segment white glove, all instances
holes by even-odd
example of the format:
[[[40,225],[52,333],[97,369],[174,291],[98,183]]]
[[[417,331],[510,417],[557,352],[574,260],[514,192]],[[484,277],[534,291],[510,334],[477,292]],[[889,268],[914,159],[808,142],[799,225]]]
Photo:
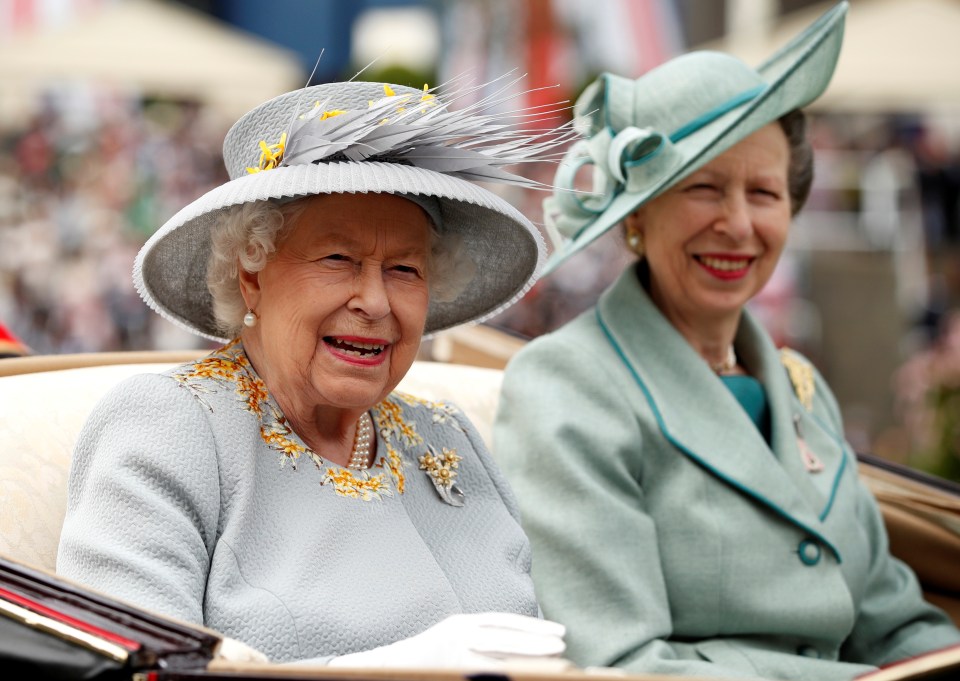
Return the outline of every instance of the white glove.
[[[215,652],[215,658],[235,662],[240,662],[269,663],[268,657],[259,651],[238,640],[223,636]]]
[[[371,650],[343,655],[330,660],[329,666],[374,668],[389,667],[428,667],[441,668],[498,669],[518,661],[532,661],[544,658],[557,658],[565,651],[564,626],[554,622],[511,613],[455,614],[415,636]]]

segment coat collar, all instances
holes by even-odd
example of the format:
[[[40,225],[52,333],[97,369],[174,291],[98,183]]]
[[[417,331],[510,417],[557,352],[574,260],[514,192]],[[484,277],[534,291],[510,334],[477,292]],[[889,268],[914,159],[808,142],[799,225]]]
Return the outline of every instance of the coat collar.
[[[824,497],[808,480],[800,455],[793,419],[800,409],[771,339],[748,312],[744,311],[735,342],[736,351],[765,387],[771,410],[771,443],[769,447],[738,402],[698,354],[656,308],[640,283],[637,268],[628,268],[600,300],[595,311],[604,334],[637,383],[651,409],[663,436],[678,450],[733,487],[771,509],[785,519],[819,538],[839,558],[839,552],[823,534]],[[650,361],[649,348],[657,348],[657,361]],[[842,473],[834,468],[825,473],[832,476]]]

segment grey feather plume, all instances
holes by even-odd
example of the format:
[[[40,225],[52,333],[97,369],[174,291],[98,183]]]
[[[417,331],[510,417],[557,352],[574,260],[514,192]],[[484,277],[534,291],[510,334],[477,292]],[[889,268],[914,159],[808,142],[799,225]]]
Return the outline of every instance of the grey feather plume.
[[[489,84],[444,92],[445,102],[434,94],[442,88],[424,89],[421,95],[395,94],[386,88],[383,98],[371,102],[366,110],[336,111],[334,102],[320,102],[297,118],[290,127],[279,165],[297,165],[344,159],[355,161],[371,160],[403,163],[470,180],[499,182],[541,188],[545,185],[504,170],[507,165],[558,158],[560,148],[577,135],[569,122],[548,131],[526,132],[518,127],[524,123],[540,123],[567,108],[559,104],[504,112],[496,111],[509,99],[526,93],[507,93],[520,78],[505,83],[491,94],[459,110],[452,111],[447,107],[454,101],[469,97]]]

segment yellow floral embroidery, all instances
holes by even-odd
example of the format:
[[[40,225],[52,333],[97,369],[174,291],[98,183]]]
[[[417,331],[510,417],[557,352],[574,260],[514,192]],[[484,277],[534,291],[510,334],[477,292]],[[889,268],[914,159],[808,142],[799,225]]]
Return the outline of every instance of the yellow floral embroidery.
[[[187,369],[174,374],[175,379],[193,392],[209,410],[209,406],[200,395],[216,392],[216,388],[210,385],[211,381],[226,388],[232,387],[244,409],[256,415],[261,421],[261,437],[268,446],[293,461],[294,468],[298,457],[309,449],[292,438],[293,432],[279,408],[273,402],[263,382],[254,372],[238,340],[234,340],[216,352],[190,365]],[[287,460],[282,458],[281,465]]]
[[[384,474],[370,475],[365,471],[355,473],[348,469],[341,469],[327,468],[324,478],[323,483],[332,483],[336,493],[341,496],[356,498],[366,501],[373,499],[380,499],[384,496],[392,496],[392,492],[384,481]]]
[[[398,453],[392,448],[387,446],[387,466],[389,471],[394,478],[399,494],[403,494],[405,487],[405,478],[402,469],[404,462]]]
[[[321,485],[330,484],[337,495],[369,501],[393,495],[392,487],[399,495],[404,493],[406,480],[403,469],[407,464],[397,447],[422,445],[424,441],[412,422],[404,418],[402,404],[426,406],[433,411],[433,424],[445,424],[449,416],[456,413],[456,409],[446,404],[433,402],[396,392],[374,407],[372,413],[377,429],[381,436],[384,452],[371,469],[363,471],[331,467],[315,452],[300,441],[250,364],[238,339],[219,350],[173,373],[173,377],[212,412],[212,408],[203,397],[224,390],[233,390],[242,408],[259,418],[261,439],[270,449],[280,454],[280,466],[290,463],[296,471],[299,459],[306,455],[323,474]],[[435,484],[448,491],[453,487],[461,457],[452,449],[443,448],[439,455],[431,448],[434,469],[426,470]],[[457,421],[453,419],[453,425],[459,428]],[[425,470],[421,456],[421,469]]]
[[[406,403],[412,406],[422,406],[432,410],[432,422],[436,424],[451,425],[462,432],[459,422],[454,417],[460,413],[458,409],[454,406],[443,402],[437,402],[402,393],[396,393],[397,397]]]
[[[302,454],[308,451],[306,447],[295,442],[287,437],[285,433],[267,429],[261,425],[261,437],[271,448],[285,455],[285,458],[281,459],[281,466],[286,460],[286,456],[295,460]]]
[[[411,446],[423,443],[422,437],[416,431],[413,425],[405,421],[402,417],[402,408],[400,404],[389,398],[379,404],[375,414],[375,422],[378,430],[384,438],[395,438],[401,441],[404,445]],[[408,403],[409,397],[397,392],[395,396]]]

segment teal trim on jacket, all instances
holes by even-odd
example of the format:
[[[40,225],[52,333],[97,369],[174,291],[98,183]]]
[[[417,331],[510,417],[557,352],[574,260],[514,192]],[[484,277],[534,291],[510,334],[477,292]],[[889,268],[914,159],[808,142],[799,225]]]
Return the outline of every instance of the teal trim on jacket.
[[[631,267],[601,298],[596,308],[556,332],[530,342],[508,365],[494,433],[494,453],[514,488],[533,547],[533,575],[544,615],[568,625],[568,655],[581,666],[618,666],[632,672],[787,679],[848,679],[875,666],[960,641],[960,635],[942,612],[924,602],[911,570],[889,555],[884,526],[874,499],[857,477],[853,453],[842,438],[842,423],[835,400],[819,374],[811,412],[798,401],[774,343],[748,312],[744,314],[735,342],[738,356],[763,385],[769,401],[771,429],[769,446],[734,396],[653,305]],[[795,417],[806,442],[825,466],[820,473],[807,472],[797,441]]]

